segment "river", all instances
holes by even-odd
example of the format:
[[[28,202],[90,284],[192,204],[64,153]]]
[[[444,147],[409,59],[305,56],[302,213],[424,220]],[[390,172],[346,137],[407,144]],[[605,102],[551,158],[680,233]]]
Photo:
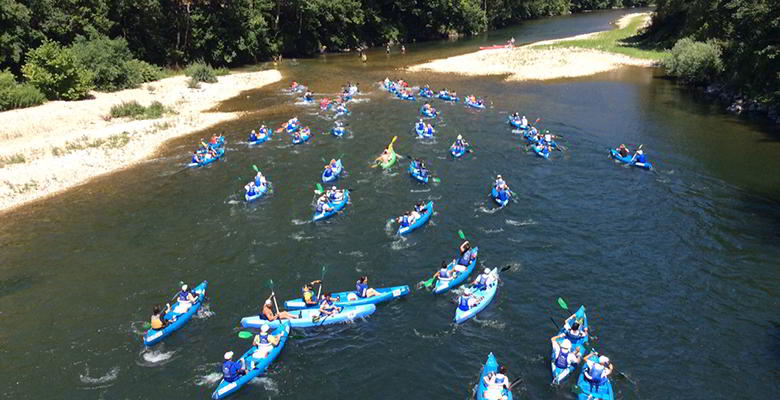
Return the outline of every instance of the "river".
[[[364,321],[296,332],[266,376],[240,391],[234,398],[395,398],[468,399],[489,351],[508,367],[510,378],[523,377],[514,396],[535,399],[572,399],[573,378],[560,387],[550,387],[549,338],[565,315],[555,302],[562,296],[572,308],[586,304],[597,348],[624,374],[612,380],[617,399],[756,398],[780,391],[780,320],[777,316],[780,247],[780,147],[777,130],[732,116],[652,69],[626,68],[581,79],[509,84],[499,77],[471,78],[403,71],[401,67],[429,59],[458,54],[514,37],[521,43],[602,30],[627,10],[543,19],[470,39],[407,45],[407,54],[384,55],[384,48],[369,51],[366,65],[354,53],[282,62],[284,81],[223,103],[222,109],[247,111],[240,120],[169,142],[152,160],[0,215],[0,376],[4,376],[0,398],[108,399],[209,398],[221,374],[217,373],[224,351],[244,352],[250,343],[237,337],[239,318],[256,313],[268,293],[265,282],[273,278],[279,299],[298,297],[303,282],[319,278],[322,265],[327,265],[326,289],[349,290],[358,274],[369,274],[373,286],[416,285],[457,252],[459,228],[480,248],[480,266],[509,266],[494,302],[474,320],[454,327],[452,294],[437,296],[415,288],[408,297],[379,305],[376,313]],[[263,122],[275,126],[295,114],[319,133],[333,126],[314,106],[303,106],[281,91],[293,79],[309,84],[319,95],[334,95],[346,81],[359,82],[364,92],[353,105],[345,138],[318,134],[307,145],[292,147],[286,134],[253,149],[246,145],[246,132]],[[421,103],[395,100],[375,84],[387,75],[486,97],[490,108],[478,111],[439,101],[438,138],[430,142],[413,139],[412,126]],[[193,285],[208,279],[210,302],[194,321],[150,351],[144,348],[140,334],[154,304],[166,301],[182,280]],[[355,189],[345,213],[323,223],[310,224],[314,188],[326,159],[341,157],[348,173],[338,185]],[[554,153],[547,162],[524,151],[506,123],[508,112],[517,110],[562,136],[567,151]],[[411,180],[402,161],[388,174],[368,166],[394,134],[398,153],[425,158],[442,183],[422,186]],[[206,168],[183,170],[196,139],[223,131],[228,139],[226,158]],[[421,200],[435,200],[436,213],[426,227],[400,240],[387,221]],[[617,165],[607,158],[607,149],[620,143],[641,144],[657,169],[649,172]],[[242,186],[252,175],[256,164],[273,183],[273,194],[253,205],[242,202]],[[496,173],[502,173],[518,196],[498,212],[487,195]],[[458,133],[474,144],[474,152],[455,162],[446,150]]]

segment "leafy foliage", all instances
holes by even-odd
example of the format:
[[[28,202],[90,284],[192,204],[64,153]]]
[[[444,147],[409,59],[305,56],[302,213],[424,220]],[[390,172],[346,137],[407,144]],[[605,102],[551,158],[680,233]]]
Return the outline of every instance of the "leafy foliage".
[[[92,83],[97,90],[110,91],[136,87],[144,82],[156,79],[159,74],[159,70],[147,63],[134,59],[126,41],[122,38],[112,39],[91,29],[89,38],[78,35],[71,49],[78,63],[92,72]]]
[[[213,67],[212,67],[201,60],[193,63],[188,66],[185,70],[185,75],[191,77],[191,80],[197,82],[214,83],[218,81],[216,72]]]
[[[80,64],[71,50],[63,47],[52,41],[47,41],[29,53],[25,64],[22,69],[23,74],[28,82],[37,88],[49,99],[77,100],[86,97],[92,88],[92,74]]]
[[[169,110],[157,101],[152,102],[149,106],[145,107],[136,101],[128,101],[112,106],[110,112],[110,116],[113,118],[129,117],[137,119],[154,119],[159,118]]]
[[[721,57],[721,48],[716,42],[711,40],[707,42],[698,42],[688,38],[683,38],[678,41],[672,49],[670,55],[664,62],[664,66],[670,74],[677,77],[685,83],[700,84],[711,82],[717,78],[723,71],[724,67]]]
[[[46,100],[45,96],[36,88],[29,84],[18,84],[10,70],[0,71],[0,111],[18,108],[22,108],[40,104]]]

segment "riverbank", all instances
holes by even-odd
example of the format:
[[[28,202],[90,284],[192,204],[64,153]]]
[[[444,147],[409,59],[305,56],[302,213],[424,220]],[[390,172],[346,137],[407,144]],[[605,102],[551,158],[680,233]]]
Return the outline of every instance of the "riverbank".
[[[166,140],[192,133],[226,121],[238,118],[240,113],[218,112],[209,111],[221,102],[238,95],[244,91],[281,81],[281,74],[277,69],[257,72],[236,73],[219,77],[219,81],[213,84],[201,83],[198,89],[189,89],[186,76],[178,76],[147,83],[138,88],[109,93],[94,92],[92,99],[77,101],[53,101],[36,107],[0,112],[0,124],[3,128],[0,135],[3,145],[0,149],[0,212],[86,182],[93,177],[128,167],[151,156]],[[156,119],[140,120],[124,118],[110,118],[111,107],[131,100],[146,106],[156,100],[172,112]]]
[[[644,58],[605,51],[592,46],[590,42],[615,31],[603,31],[554,40],[541,41],[510,49],[506,48],[483,50],[459,56],[436,60],[410,67],[409,71],[430,71],[444,73],[454,73],[466,75],[507,75],[507,80],[514,81],[543,80],[580,77],[612,70],[624,65],[647,67],[655,66],[658,60],[654,57]],[[624,16],[615,22],[623,38],[628,30],[638,31],[649,22],[651,13],[632,13]],[[606,39],[614,43],[621,39],[616,36]]]

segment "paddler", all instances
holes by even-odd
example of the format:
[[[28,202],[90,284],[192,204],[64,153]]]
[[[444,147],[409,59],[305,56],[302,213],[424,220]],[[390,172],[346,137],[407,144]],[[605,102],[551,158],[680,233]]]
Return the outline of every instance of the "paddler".
[[[387,149],[385,149],[382,154],[378,157],[377,157],[376,161],[381,162],[379,163],[385,164],[389,162],[391,158],[391,154],[389,150]]]
[[[439,280],[442,281],[448,281],[453,280],[455,276],[454,271],[450,271],[448,267],[448,265],[445,260],[442,260],[441,266],[440,270],[435,273],[434,278]]]
[[[491,281],[490,270],[489,268],[485,268],[482,274],[481,274],[474,280],[473,285],[477,290],[485,290],[490,282]]]
[[[462,135],[458,135],[455,142],[454,142],[453,146],[460,149],[465,149],[465,147],[469,144],[463,139]]]
[[[254,181],[250,181],[245,187],[246,194],[249,196],[255,196],[257,193],[256,189],[256,185]]]
[[[625,144],[621,144],[616,150],[622,158],[623,157],[627,157],[629,153],[629,151]]]
[[[267,180],[265,176],[261,173],[263,172],[258,171],[254,179],[254,181],[255,185],[259,187],[263,186],[267,184]]]
[[[641,150],[637,150],[632,159],[635,163],[642,164],[648,163],[647,162],[647,158],[645,154],[644,155],[643,150],[639,149]]]
[[[164,329],[169,322],[165,321],[164,316],[171,311],[170,304],[166,304],[166,308],[165,312],[161,312],[160,307],[156,305],[153,310],[153,313],[151,317],[151,329],[158,330]]]
[[[471,251],[471,247],[469,241],[464,241],[461,245],[459,249],[461,254],[454,268],[457,272],[464,272],[467,268],[471,261],[476,258],[476,254]]]
[[[261,327],[261,332],[255,336],[253,342],[253,346],[258,347],[254,354],[252,354],[252,358],[265,358],[275,346],[279,344],[281,335],[276,336],[269,334],[270,326],[267,324],[263,324]]]
[[[233,382],[237,380],[242,376],[246,374],[246,367],[243,363],[243,359],[239,362],[231,361],[234,354],[232,351],[229,351],[224,354],[224,362],[222,368],[223,375],[223,379],[227,382]]]
[[[356,292],[359,297],[364,298],[377,296],[381,295],[381,293],[372,288],[368,287],[368,276],[361,276],[356,282]]]
[[[502,364],[497,372],[491,372],[483,378],[487,388],[485,392],[483,392],[484,398],[488,400],[505,400],[509,397],[502,394],[504,389],[509,389],[510,383],[508,377],[505,375],[506,371],[506,367]]]
[[[608,376],[613,372],[614,366],[610,362],[609,358],[605,356],[599,356],[596,352],[588,354],[584,359],[585,363],[583,371],[584,378],[592,385],[591,392],[597,392],[599,386],[606,383],[608,380]],[[591,358],[598,356],[596,361]]]
[[[326,292],[320,300],[320,313],[327,315],[331,315],[340,312],[342,308],[334,305],[334,298],[332,298],[330,293]]]
[[[184,284],[183,284],[181,288],[181,290],[178,295],[178,301],[181,303],[187,303],[191,304],[196,302],[198,299],[192,292],[188,290],[188,285]]]
[[[256,141],[257,139],[257,134],[255,130],[252,130],[249,136],[249,141],[252,142]]]
[[[278,319],[282,320],[287,319],[297,319],[298,316],[282,310],[275,314],[272,307],[272,299],[274,296],[273,292],[270,297],[264,302],[262,313],[263,318],[268,321],[273,321]]]
[[[466,288],[463,293],[459,298],[458,304],[458,308],[463,311],[467,311],[471,308],[479,304],[481,299],[479,299],[472,295],[472,291],[470,288]]]
[[[193,163],[200,164],[203,160],[202,156],[199,154],[197,150],[193,152],[193,155],[191,161]]]
[[[577,321],[577,317],[576,313],[565,320],[563,327],[565,330],[565,335],[567,339],[574,343],[578,343],[580,340],[585,338],[588,334],[588,329],[586,328],[580,330],[581,323]]]
[[[328,202],[328,199],[326,195],[323,195],[318,198],[315,209],[316,209],[316,213],[321,214],[323,213],[332,211],[333,209]]]
[[[559,345],[558,340],[566,335],[562,333],[551,338],[551,340],[553,351],[553,363],[555,367],[562,370],[554,379],[554,382],[560,382],[567,377],[570,372],[569,367],[580,362],[580,356],[576,351],[572,351],[572,342],[568,339],[564,339]]]
[[[306,306],[314,306],[318,304],[316,296],[313,289],[315,284],[320,284],[322,283],[319,279],[311,282],[304,285],[302,289],[302,297],[304,302]]]

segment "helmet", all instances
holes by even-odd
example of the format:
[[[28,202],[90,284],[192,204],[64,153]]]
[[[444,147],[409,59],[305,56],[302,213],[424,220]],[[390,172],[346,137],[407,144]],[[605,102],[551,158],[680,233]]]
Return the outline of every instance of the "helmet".
[[[637,150],[637,154],[638,154],[642,155],[643,153],[643,151],[641,150]]]
[[[224,354],[225,361],[226,360],[230,360],[233,356],[234,353],[231,351],[229,351]]]
[[[268,299],[265,301],[265,305],[269,305],[269,307],[272,303],[270,299]]]
[[[188,287],[185,283],[183,286],[182,284],[181,290],[183,291],[187,291]]]
[[[467,296],[468,296],[472,294],[471,289],[467,288],[464,291],[464,295]]]
[[[337,190],[336,186],[332,186],[331,190],[335,190],[333,191]]]
[[[457,138],[457,139],[461,140],[462,139],[462,135],[458,135]]]
[[[486,274],[489,274],[490,273],[490,269],[489,268],[485,268],[483,272]]]
[[[261,332],[263,333],[267,333],[268,332],[270,328],[268,324],[263,324],[261,328]]]
[[[568,351],[571,349],[572,345],[571,341],[568,339],[564,339],[562,343],[561,344],[561,348],[567,351]]]
[[[497,179],[503,178],[502,177],[499,173],[497,176]]]
[[[604,364],[609,362],[609,358],[605,356],[600,356],[598,360],[598,361],[600,364]]]

